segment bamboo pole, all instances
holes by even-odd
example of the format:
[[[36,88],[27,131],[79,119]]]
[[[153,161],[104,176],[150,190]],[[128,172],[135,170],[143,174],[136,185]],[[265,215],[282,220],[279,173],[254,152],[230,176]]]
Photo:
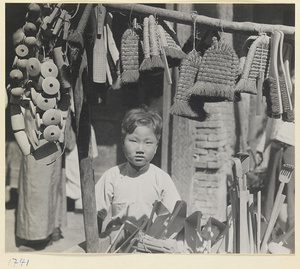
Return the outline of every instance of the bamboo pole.
[[[267,24],[248,22],[237,22],[222,20],[201,15],[196,15],[195,18],[196,24],[200,24],[210,26],[218,30],[231,33],[234,32],[239,32],[245,34],[261,33],[262,32],[267,33],[271,33],[275,30],[280,30],[285,34],[286,38],[290,38],[294,39],[295,31],[295,27],[276,24]],[[187,24],[192,25],[194,21],[192,15],[188,13],[177,11],[160,8],[153,7],[140,4],[115,4],[105,3],[104,6],[109,10],[131,13],[129,14],[134,15],[147,15],[151,14],[163,19],[174,22],[183,24]]]

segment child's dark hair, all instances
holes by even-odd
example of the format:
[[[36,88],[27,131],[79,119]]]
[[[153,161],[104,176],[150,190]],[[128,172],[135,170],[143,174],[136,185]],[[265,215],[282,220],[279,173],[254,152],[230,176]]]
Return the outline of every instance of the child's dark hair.
[[[160,116],[156,113],[150,110],[149,109],[146,105],[145,105],[140,106],[140,107],[129,110],[126,114],[123,120],[121,126],[122,136],[122,140],[123,142],[126,135],[126,134],[130,134],[133,133],[137,126],[151,126],[158,141],[159,141],[160,137],[161,137],[162,125],[162,120]]]

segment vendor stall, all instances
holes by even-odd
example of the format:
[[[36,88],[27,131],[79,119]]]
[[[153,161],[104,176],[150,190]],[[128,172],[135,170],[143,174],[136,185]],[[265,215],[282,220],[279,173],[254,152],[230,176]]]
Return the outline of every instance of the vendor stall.
[[[274,253],[291,251],[283,246],[294,233],[293,225],[279,235],[272,235],[281,207],[285,200],[284,187],[292,178],[294,165],[286,164],[281,167],[279,180],[280,184],[270,218],[266,220],[262,214],[262,195],[260,187],[254,191],[250,178],[254,178],[257,166],[252,163],[257,161],[247,140],[250,105],[252,115],[265,116],[294,124],[294,92],[292,79],[295,27],[286,25],[233,21],[233,16],[221,14],[216,18],[200,15],[194,9],[196,5],[177,5],[167,4],[167,8],[138,4],[70,4],[59,3],[55,4],[28,4],[23,26],[15,31],[12,38],[15,55],[8,79],[7,88],[12,129],[16,140],[25,158],[34,162],[38,160],[49,170],[58,171],[62,157],[70,142],[70,119],[72,115],[78,153],[86,244],[85,251],[89,253],[109,252],[238,253]],[[180,193],[182,200],[178,201],[173,211],[169,211],[158,200],[154,203],[150,218],[138,227],[127,220],[116,229],[114,238],[99,240],[95,195],[95,174],[92,118],[97,111],[103,111],[113,95],[123,91],[123,103],[128,93],[132,98],[129,107],[146,102],[160,113],[163,119],[163,130],[158,162],[162,169],[171,175]],[[115,122],[125,113],[121,104],[118,113],[105,115]],[[241,35],[245,37],[237,49],[232,39],[232,35]],[[59,205],[52,200],[51,217]],[[61,188],[60,183],[50,187],[52,193]],[[127,239],[120,244],[117,238],[126,233]],[[155,97],[158,87],[162,88],[161,99]],[[105,127],[114,128],[106,119],[102,119]],[[219,5],[223,8],[232,9],[232,5]],[[99,110],[90,108],[99,105]],[[196,190],[205,190],[200,195]],[[103,156],[99,153],[98,162]]]

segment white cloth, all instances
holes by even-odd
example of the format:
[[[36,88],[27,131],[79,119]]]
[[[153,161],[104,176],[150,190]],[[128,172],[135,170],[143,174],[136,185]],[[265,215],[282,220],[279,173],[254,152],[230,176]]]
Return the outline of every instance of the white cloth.
[[[295,146],[295,124],[292,122],[286,122],[281,119],[276,119],[268,118],[268,122],[267,123],[266,128],[257,147],[257,151],[262,152],[267,148],[271,141],[272,141],[276,140],[292,146]]]
[[[171,213],[172,212],[177,201],[181,199],[173,181],[169,175],[161,169],[152,164],[151,164],[142,171],[138,172],[135,171],[128,162],[126,162],[118,166],[114,166],[105,172],[97,183],[95,188],[96,190],[96,198],[97,210],[100,214],[101,218],[104,220],[111,205],[112,213],[112,220],[119,218],[122,220],[127,219],[134,223],[139,222],[150,215],[155,200],[161,201]]]

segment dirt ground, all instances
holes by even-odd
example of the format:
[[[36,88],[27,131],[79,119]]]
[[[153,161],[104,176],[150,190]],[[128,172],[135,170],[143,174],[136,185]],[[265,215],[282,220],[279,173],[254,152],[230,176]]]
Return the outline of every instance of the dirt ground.
[[[62,228],[61,229],[63,238],[55,242],[51,245],[47,247],[43,250],[37,251],[35,252],[46,252],[59,253],[63,252],[70,253],[76,252],[77,253],[79,252],[86,253],[77,245],[85,240],[84,228],[83,219],[83,214],[71,212],[67,212],[67,226]],[[19,250],[15,244],[15,235],[14,231],[15,219],[15,209],[6,209],[5,214],[5,252],[19,252]]]

